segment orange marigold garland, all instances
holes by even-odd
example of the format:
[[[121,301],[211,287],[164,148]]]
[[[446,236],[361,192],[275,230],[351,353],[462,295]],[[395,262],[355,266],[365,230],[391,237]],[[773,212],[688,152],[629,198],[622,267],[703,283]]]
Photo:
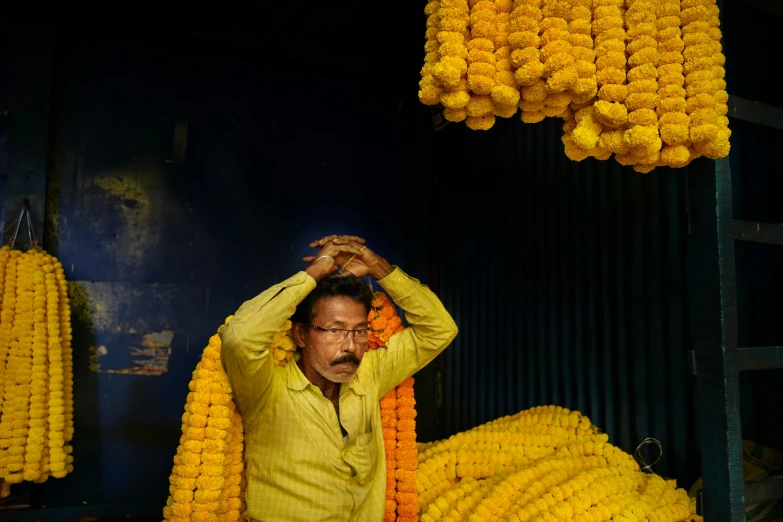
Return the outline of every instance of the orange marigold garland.
[[[397,447],[396,451],[397,469],[397,491],[396,498],[397,504],[398,522],[417,522],[417,512],[418,496],[416,482],[418,464],[416,442],[416,416],[414,392],[413,387],[414,379],[410,377],[397,387]]]
[[[396,467],[396,462],[397,432],[396,428],[397,422],[397,409],[396,388],[388,392],[380,402],[381,415],[386,459],[386,504],[384,520],[388,522],[394,522],[396,518],[397,505],[396,498],[397,490]]]
[[[416,471],[418,466],[415,425],[416,410],[413,389],[413,378],[409,378],[387,394],[380,401],[386,460],[387,478],[386,487],[387,488],[385,522],[415,522],[417,518],[418,495],[416,484]],[[384,347],[391,336],[405,329],[393,303],[385,293],[379,291],[375,293],[368,319],[371,330],[368,349],[372,350]]]

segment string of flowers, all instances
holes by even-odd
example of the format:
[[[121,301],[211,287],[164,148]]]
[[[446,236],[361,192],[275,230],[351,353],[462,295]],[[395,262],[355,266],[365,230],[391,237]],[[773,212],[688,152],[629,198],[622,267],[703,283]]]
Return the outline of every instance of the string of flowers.
[[[53,367],[62,368],[62,372],[57,372],[56,378],[53,377],[50,387],[49,400],[50,415],[60,415],[61,406],[64,419],[62,427],[63,433],[62,437],[51,435],[49,441],[52,477],[61,478],[73,471],[73,448],[70,444],[74,435],[73,364],[71,313],[64,270],[61,262],[52,256],[55,278],[59,299],[59,305],[60,339],[55,343],[50,337],[49,346],[50,361]],[[50,431],[59,431],[60,427],[59,420],[50,418]],[[50,289],[51,281],[47,273],[47,299],[53,298],[54,294]],[[58,349],[57,344],[61,344],[62,350],[62,356],[61,363],[51,362],[58,359]],[[62,387],[58,386],[60,373],[62,377]],[[61,452],[65,455],[64,461],[60,455]],[[57,462],[64,462],[64,468]],[[52,320],[50,327],[54,324]]]
[[[413,522],[417,520],[416,515],[418,498],[416,486],[417,452],[416,444],[415,419],[416,415],[413,388],[413,379],[409,378],[384,396],[380,402],[381,414],[386,460],[386,502],[385,521]],[[372,306],[367,318],[371,330],[368,345],[369,351],[384,347],[391,336],[405,329],[393,303],[384,292],[374,291]]]
[[[511,49],[510,60],[516,85],[520,88],[520,96],[519,107],[522,112],[521,117],[523,122],[541,121],[545,116],[543,112],[543,101],[534,101],[530,99],[532,93],[525,88],[533,85],[541,79],[544,67],[540,59],[539,44],[540,46],[539,25],[542,19],[541,6],[541,0],[516,0],[513,5],[509,25],[510,29],[509,42]]]
[[[395,522],[397,515],[397,504],[396,500],[397,490],[396,467],[397,432],[396,428],[397,422],[397,397],[396,388],[389,391],[380,401],[380,405],[383,435],[386,458],[386,501],[385,514],[384,518],[386,522]]]
[[[438,10],[441,4],[436,0],[432,0],[427,3],[425,7],[424,12],[427,17],[427,29],[425,33],[425,55],[424,64],[420,72],[421,79],[419,83],[419,87],[418,96],[421,102],[427,105],[435,105],[440,101],[441,95],[441,90],[432,72],[433,66],[438,60],[439,56],[437,47],[438,43],[437,39],[439,18]]]
[[[0,316],[0,476],[2,480],[1,496],[9,496],[11,484],[23,481],[45,482],[49,477],[62,478],[73,470],[72,447],[68,444],[73,436],[72,362],[70,312],[64,273],[59,260],[34,246],[25,253],[5,246],[0,249],[0,278],[2,282],[2,302]]]
[[[240,521],[244,510],[244,490],[245,484],[243,454],[243,424],[234,402],[231,388],[220,359],[221,345],[219,335],[215,334],[209,340],[193,373],[182,419],[182,433],[170,477],[170,494],[163,512],[164,520],[174,522],[207,522],[219,515],[221,520],[231,522]],[[286,360],[285,354],[282,359],[274,359],[285,364]],[[229,316],[223,325],[231,321]]]
[[[707,142],[702,148],[702,154],[713,159],[726,157],[730,148],[729,141],[731,132],[728,126],[729,121],[727,116],[728,110],[728,95],[726,91],[725,72],[724,68],[725,56],[722,52],[719,10],[716,4],[706,3],[708,11],[707,22],[709,26],[708,33],[712,41],[713,50],[711,67],[713,86],[715,90],[714,97],[714,109],[716,116],[716,123],[718,131],[715,137]]]
[[[0,401],[3,407],[0,418],[0,476],[5,476],[7,469],[7,450],[3,449],[9,447],[12,434],[11,424],[12,418],[15,414],[12,408],[11,401],[12,397],[10,389],[15,380],[15,366],[7,362],[15,353],[15,346],[12,342],[13,334],[13,321],[15,316],[16,300],[16,273],[20,251],[3,248],[0,252],[0,259],[4,259],[4,271],[1,275],[4,282],[2,308],[0,314]],[[7,482],[3,481],[3,496],[7,496],[8,489]]]
[[[490,93],[493,104],[495,117],[509,118],[515,114],[518,108],[520,97],[510,59],[511,51],[510,41],[511,13],[512,4],[511,0],[495,0],[495,6],[497,10],[496,21],[497,31],[495,35],[495,74],[494,81],[495,85]]]
[[[7,360],[5,394],[2,415],[2,428],[8,429],[9,439],[0,451],[0,475],[10,484],[21,482],[24,465],[24,457],[29,425],[29,402],[32,373],[32,353],[31,331],[33,326],[32,283],[29,255],[20,255],[17,260],[16,273],[16,308],[13,320],[12,339]]]
[[[413,388],[414,380],[411,376],[397,387],[398,414],[397,431],[397,498],[398,522],[417,522],[417,515],[418,493],[416,483],[416,476],[418,467],[416,443],[416,416],[414,392]]]
[[[470,0],[470,39],[467,44],[468,54],[468,62],[467,78],[470,91],[470,100],[467,106],[467,112],[466,125],[473,130],[487,130],[495,124],[494,104],[490,95],[495,84],[495,45],[494,41],[497,30],[497,24],[496,20],[497,8],[492,0]]]
[[[648,173],[655,167],[659,160],[662,143],[659,133],[656,109],[658,105],[658,73],[659,55],[656,38],[658,33],[656,7],[660,0],[627,0],[628,9],[626,13],[628,66],[628,94],[625,100],[625,104],[628,111],[629,127],[624,134],[624,139],[630,153],[615,155],[617,161],[624,165],[632,165],[637,172]]]
[[[712,53],[713,53],[712,39],[710,35],[709,12],[704,1],[683,0],[681,14],[684,49],[682,53],[684,59],[683,70],[685,75],[686,95],[686,111],[690,117],[689,137],[692,144],[691,159],[702,155],[703,147],[706,143],[717,138],[718,130],[715,108],[716,85],[713,81],[712,67],[713,63]]]
[[[571,37],[568,27],[572,2],[568,0],[545,0],[542,9],[543,18],[540,24],[541,48],[540,55],[544,68],[542,77],[546,80],[546,86],[547,96],[544,101],[544,114],[549,117],[557,117],[562,115],[567,109],[573,97],[570,91],[577,83],[579,76],[575,65],[576,60],[572,52]]]
[[[657,37],[659,54],[658,78],[660,99],[657,110],[661,138],[664,144],[661,150],[660,163],[675,168],[686,165],[690,160],[690,152],[686,144],[689,140],[688,130],[690,119],[686,110],[682,52],[684,48],[681,32],[680,0],[663,0],[658,9],[658,30]]]
[[[45,437],[48,426],[48,400],[47,379],[49,375],[49,363],[47,339],[47,307],[46,288],[44,284],[44,274],[41,262],[43,257],[39,254],[34,254],[30,264],[33,270],[31,277],[33,288],[33,317],[31,345],[31,382],[29,410],[29,426],[24,457],[23,479],[29,481],[36,481],[41,477],[43,454],[45,443]],[[55,295],[52,305],[56,308],[59,296]],[[59,320],[53,333],[57,335],[59,331]],[[48,270],[52,270],[51,264]],[[59,353],[61,359],[61,347]],[[51,369],[56,372],[55,368]]]
[[[440,6],[437,39],[440,44],[439,51],[439,62],[432,67],[436,78],[441,84],[443,90],[440,101],[444,108],[444,116],[448,121],[457,122],[465,120],[467,116],[466,108],[470,100],[467,78],[468,66],[467,62],[468,54],[466,43],[469,39],[468,23],[469,19],[469,8],[467,0],[442,0]]]
[[[624,102],[628,93],[626,72],[627,60],[625,52],[625,0],[596,0],[594,4],[592,30],[595,37],[596,69],[596,79],[599,86],[598,97],[594,105],[596,118],[604,128],[599,139],[599,147],[613,154],[628,154],[628,149],[624,140],[624,132],[621,128],[628,123],[628,112]]]
[[[575,60],[575,67],[579,80],[571,87],[571,91],[574,96],[572,102],[572,109],[576,110],[592,102],[598,91],[596,75],[595,54],[593,48],[594,44],[592,36],[592,0],[573,0],[568,22],[569,42],[572,46],[571,52]]]

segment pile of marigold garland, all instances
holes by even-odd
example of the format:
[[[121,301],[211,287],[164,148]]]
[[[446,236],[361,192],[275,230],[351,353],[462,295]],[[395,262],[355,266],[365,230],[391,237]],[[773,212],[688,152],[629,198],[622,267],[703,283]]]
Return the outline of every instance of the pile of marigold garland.
[[[484,130],[493,127],[496,117],[510,118],[520,109],[523,123],[537,123],[548,117],[563,118],[565,154],[576,162],[591,156],[604,161],[614,155],[615,160],[640,172],[649,172],[657,166],[683,167],[697,157],[725,158],[730,150],[726,85],[717,0],[430,0],[426,5],[427,22],[424,66],[421,70],[419,98],[426,105],[442,104],[445,118],[453,122],[465,121],[469,129]]]
[[[591,424],[590,420],[578,412],[555,406],[538,406],[508,417],[504,417],[435,443],[419,444],[418,503],[421,522],[468,520],[472,521],[505,520],[509,522],[578,520],[589,521],[619,521],[680,522],[697,520],[694,501],[672,480],[665,480],[658,475],[642,472],[633,457],[608,442],[608,437]]]
[[[234,402],[231,388],[220,358],[221,341],[216,333],[210,339],[192,376],[182,421],[182,433],[170,477],[170,494],[163,512],[164,520],[172,522],[235,522],[241,520],[245,509],[245,465],[243,459],[243,422]],[[415,426],[416,411],[413,390],[413,379],[409,378],[383,398],[380,403],[387,462],[387,496],[385,521],[416,522],[418,496],[416,484],[417,454]],[[404,328],[392,302],[384,292],[375,292],[368,319],[371,329],[369,350],[383,347],[390,336]],[[270,354],[277,365],[283,366],[292,360],[296,346],[291,335],[291,322],[287,321],[280,332],[275,333],[270,346]]]
[[[1,497],[9,496],[11,484],[23,481],[45,482],[49,477],[62,478],[73,470],[72,448],[69,444],[74,434],[73,407],[72,331],[67,286],[62,265],[56,258],[38,249],[22,252],[5,246],[0,249],[0,478],[2,482]]]

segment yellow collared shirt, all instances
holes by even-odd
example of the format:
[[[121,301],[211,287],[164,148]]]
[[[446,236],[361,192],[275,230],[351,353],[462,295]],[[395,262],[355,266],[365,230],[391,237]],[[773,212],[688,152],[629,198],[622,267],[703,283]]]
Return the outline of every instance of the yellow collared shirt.
[[[317,284],[306,272],[300,272],[243,304],[228,325],[221,330],[222,359],[244,419],[247,469],[246,518],[265,522],[380,521],[384,518],[386,480],[385,457],[379,405],[382,396],[428,363],[453,341],[457,333],[457,326],[438,298],[424,284],[396,269],[377,283],[403,311],[409,327],[389,339],[386,348],[366,352],[359,368],[351,380],[341,385],[339,422],[333,405],[302,373],[293,361],[282,368],[273,363],[268,348],[272,337],[294,313],[296,307]],[[340,423],[348,433],[347,443],[342,437]]]

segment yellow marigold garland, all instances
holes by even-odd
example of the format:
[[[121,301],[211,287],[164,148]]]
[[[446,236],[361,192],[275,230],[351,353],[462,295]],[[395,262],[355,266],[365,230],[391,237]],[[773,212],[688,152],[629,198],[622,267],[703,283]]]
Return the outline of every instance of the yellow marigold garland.
[[[441,2],[434,0],[427,3],[425,7],[424,12],[427,17],[427,29],[425,35],[425,55],[424,64],[420,72],[421,78],[419,86],[418,96],[421,102],[427,105],[436,105],[440,100],[441,90],[433,74],[433,66],[438,60],[438,54],[437,49],[438,45],[437,38],[439,18],[438,11]]]
[[[450,69],[459,95],[441,98],[449,121],[466,121],[471,129],[491,129],[495,116],[507,117],[515,113],[510,103],[518,99],[522,122],[535,123],[554,115],[565,119],[563,141],[567,157],[578,162],[590,156],[604,161],[614,154],[617,162],[647,173],[657,166],[682,167],[701,155],[713,158],[726,157],[730,149],[725,76],[718,8],[712,0],[514,0],[509,10],[507,0],[471,0],[470,30],[463,55],[468,63]],[[512,75],[520,97],[513,90]]]
[[[512,5],[511,0],[495,0],[495,5],[497,10],[496,21],[497,30],[494,41],[495,47],[495,69],[494,86],[490,93],[494,108],[494,115],[499,117],[508,118],[516,113],[520,98],[520,94],[515,79],[510,59],[511,47],[509,42],[511,21],[511,11]]]
[[[470,91],[470,100],[466,108],[467,112],[466,125],[473,130],[487,130],[495,124],[495,108],[490,94],[495,84],[495,38],[497,31],[497,8],[493,0],[470,0],[470,40],[467,44],[468,58],[467,80]]]
[[[713,41],[710,35],[709,12],[707,6],[715,3],[708,0],[683,0],[681,14],[684,48],[682,55],[684,59],[683,70],[685,75],[686,97],[686,111],[690,117],[689,137],[692,144],[692,159],[702,155],[702,147],[708,142],[717,138],[718,133],[717,118],[715,111],[715,103],[716,85],[713,81],[712,67],[713,63]]]
[[[681,522],[700,519],[695,514],[695,505],[684,490],[676,487],[676,482],[642,472],[633,457],[608,443],[608,437],[592,425],[588,418],[578,412],[555,406],[539,406],[491,422],[434,443],[419,445],[419,471],[417,483],[419,494],[419,519],[423,522],[470,520],[546,521],[579,519],[586,520],[640,520]]]
[[[509,43],[511,50],[510,61],[517,86],[521,88],[519,105],[522,121],[527,122],[540,121],[545,117],[543,113],[543,98],[538,102],[529,98],[536,93],[525,88],[537,83],[542,76],[544,67],[541,62],[539,48],[540,43],[539,26],[542,19],[541,6],[541,0],[516,0],[513,5],[509,24],[510,28]],[[528,97],[524,96],[527,91]]]
[[[544,101],[544,112],[546,116],[553,117],[559,116],[566,111],[572,99],[571,90],[579,80],[579,76],[576,66],[576,60],[572,52],[571,37],[568,27],[572,4],[571,0],[545,0],[542,7],[543,19],[539,25],[540,31],[540,55],[544,68],[542,77],[546,80],[546,86],[547,96]]]
[[[713,159],[727,157],[730,149],[729,140],[731,133],[728,127],[727,107],[728,95],[726,91],[725,72],[724,67],[725,57],[722,52],[720,24],[718,6],[710,2],[707,6],[708,11],[707,20],[709,26],[708,33],[712,41],[713,54],[711,71],[714,90],[714,108],[718,130],[716,136],[700,147],[700,151],[703,155]]]
[[[45,482],[49,477],[62,478],[73,470],[70,442],[73,436],[73,385],[70,310],[64,273],[58,260],[35,247],[23,253],[5,246],[0,251],[0,261],[2,281],[2,303],[0,315],[0,458],[0,477],[3,481],[2,496],[10,494],[10,484],[26,481]]]
[[[683,43],[681,29],[681,6],[679,0],[664,0],[658,5],[657,36],[660,60],[658,68],[659,102],[657,110],[660,133],[663,144],[659,164],[676,168],[684,166],[690,161],[690,152],[687,145],[689,138],[688,130],[690,119],[686,111],[686,103],[682,59]]]
[[[163,512],[164,520],[174,522],[204,522],[218,520],[232,522],[241,520],[244,509],[244,499],[243,424],[234,402],[231,388],[220,359],[220,338],[216,333],[210,339],[193,373],[182,419],[182,433],[175,457],[170,480],[170,494]],[[224,324],[230,321],[230,316]]]
[[[572,54],[575,60],[575,69],[579,78],[570,90],[573,95],[573,102],[577,109],[592,102],[598,91],[596,75],[594,44],[592,36],[592,0],[573,0],[569,16],[568,28]]]
[[[624,140],[629,149],[628,154],[616,154],[617,161],[624,165],[633,165],[634,169],[640,172],[648,172],[654,168],[659,160],[662,143],[659,133],[656,109],[658,105],[658,73],[659,55],[656,38],[658,32],[657,23],[656,6],[660,0],[626,0],[628,8],[626,13],[628,68],[628,94],[625,100],[625,105],[628,111],[629,128],[624,133]]]
[[[467,116],[466,108],[470,99],[467,78],[467,64],[468,52],[466,45],[468,34],[469,8],[467,0],[442,0],[440,4],[439,19],[436,36],[440,45],[438,62],[433,67],[436,79],[440,84],[442,91],[440,101],[444,108],[444,116],[448,121],[457,122],[465,120]]]

